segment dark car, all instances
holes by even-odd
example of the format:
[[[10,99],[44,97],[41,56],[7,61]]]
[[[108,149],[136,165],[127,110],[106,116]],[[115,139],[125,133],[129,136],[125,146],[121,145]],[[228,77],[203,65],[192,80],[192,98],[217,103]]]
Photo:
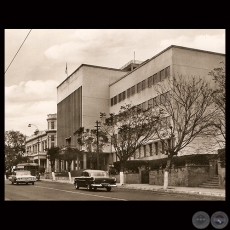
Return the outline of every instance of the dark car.
[[[112,187],[116,187],[116,178],[114,177],[109,177],[108,173],[106,171],[100,170],[84,170],[81,175],[82,176],[76,177],[74,179],[74,185],[76,189],[79,189],[81,187],[85,187],[89,190],[95,189],[93,190],[95,190],[98,188],[106,188],[106,189],[108,192],[112,190],[111,189]]]

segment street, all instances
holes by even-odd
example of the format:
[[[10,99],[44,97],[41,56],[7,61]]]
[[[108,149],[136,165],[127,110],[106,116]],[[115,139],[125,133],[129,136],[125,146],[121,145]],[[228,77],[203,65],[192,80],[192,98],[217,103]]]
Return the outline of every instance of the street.
[[[112,188],[111,192],[107,192],[106,189],[99,189],[96,191],[89,191],[85,188],[81,188],[78,190],[75,189],[74,185],[66,183],[51,182],[43,181],[39,181],[35,182],[35,185],[15,184],[13,186],[9,180],[5,180],[5,201],[12,201],[27,200],[34,201],[43,200],[68,201],[66,200],[79,201],[146,201],[144,200],[153,201],[174,201],[179,200],[184,201],[195,200],[193,201],[206,200],[216,200],[216,198],[212,198],[205,196],[198,195],[178,194],[169,194],[162,192],[148,191],[138,190],[119,188]]]

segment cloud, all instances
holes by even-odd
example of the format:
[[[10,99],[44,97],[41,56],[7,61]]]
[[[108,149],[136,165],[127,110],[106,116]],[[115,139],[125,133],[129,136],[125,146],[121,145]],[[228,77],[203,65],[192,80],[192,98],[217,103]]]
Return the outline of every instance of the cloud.
[[[50,80],[44,81],[38,80],[36,81],[21,82],[19,85],[13,85],[9,87],[5,87],[5,129],[8,130],[14,129],[16,127],[21,127],[26,133],[27,129],[24,128],[30,123],[35,123],[41,130],[41,127],[47,127],[46,119],[48,114],[52,114],[57,113],[57,91],[56,86],[58,85],[58,81]]]
[[[130,48],[131,47],[137,47],[137,43],[140,50],[142,45],[147,46],[143,44],[149,39],[154,37],[155,31],[153,30],[141,30],[141,34],[139,30],[132,29],[127,30],[123,29],[118,30],[108,29],[107,30],[101,29],[96,30],[94,29],[85,30],[81,29],[76,31],[71,41],[50,47],[44,53],[47,58],[55,60],[62,62],[74,62],[87,63],[94,62],[95,57],[98,59],[102,58],[107,59],[114,55],[119,53],[125,55]]]
[[[38,101],[52,100],[56,100],[57,96],[57,87],[59,83],[58,81],[50,80],[45,81],[37,80],[35,81],[22,82],[18,85],[14,85],[7,87],[5,87],[5,102],[8,103],[18,103]]]
[[[171,45],[185,46],[186,47],[204,50],[221,53],[225,53],[225,33],[220,34],[222,35],[211,35],[207,34],[203,35],[198,35],[192,38],[193,37],[185,36],[180,36],[174,39],[165,39],[160,42],[160,46],[164,49]]]

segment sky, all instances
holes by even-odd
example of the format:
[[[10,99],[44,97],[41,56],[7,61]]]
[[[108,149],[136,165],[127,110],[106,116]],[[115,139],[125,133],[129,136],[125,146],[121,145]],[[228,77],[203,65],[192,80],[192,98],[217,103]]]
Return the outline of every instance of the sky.
[[[225,54],[226,32],[224,29],[5,29],[5,59],[4,57],[5,67],[4,73],[5,93],[5,131],[13,130],[18,131],[28,136],[32,135],[37,127],[41,131],[47,129],[47,115],[57,113],[57,86],[65,80],[70,75],[82,64],[87,64],[120,69],[124,65],[133,59],[143,61],[151,58],[171,45],[175,45],[204,50]],[[67,74],[64,72],[67,64]],[[30,128],[27,124],[33,124]]]

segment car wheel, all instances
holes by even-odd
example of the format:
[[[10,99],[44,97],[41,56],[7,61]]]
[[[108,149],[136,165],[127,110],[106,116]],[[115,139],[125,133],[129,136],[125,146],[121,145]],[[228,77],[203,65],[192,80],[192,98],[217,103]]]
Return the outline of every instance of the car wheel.
[[[78,189],[79,189],[79,187],[77,183],[75,183],[75,188]]]
[[[92,190],[92,188],[90,184],[87,185],[87,190]]]
[[[111,187],[107,187],[106,189],[108,193],[109,192],[111,191]]]
[[[32,185],[34,185],[34,182],[32,182]]]

